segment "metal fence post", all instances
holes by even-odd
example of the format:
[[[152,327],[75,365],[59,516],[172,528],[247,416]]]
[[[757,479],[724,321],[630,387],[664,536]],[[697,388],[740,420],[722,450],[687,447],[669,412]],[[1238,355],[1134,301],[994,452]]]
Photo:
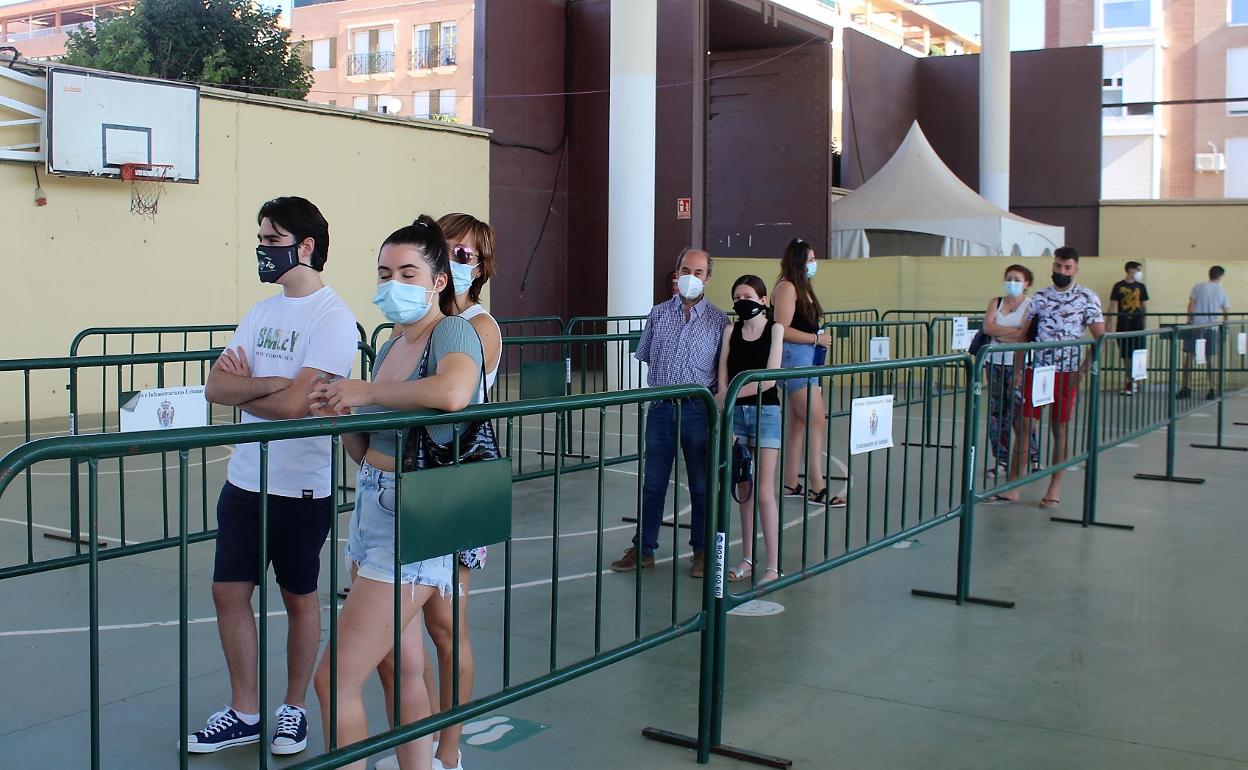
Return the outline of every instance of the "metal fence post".
[[[1218,377],[1216,390],[1217,396],[1217,413],[1216,444],[1192,443],[1192,448],[1212,449],[1232,451],[1248,451],[1248,447],[1241,446],[1227,445],[1223,443],[1224,429],[1224,406],[1226,398],[1225,386],[1226,364],[1226,358],[1229,354],[1228,344],[1229,338],[1229,330],[1228,325],[1225,321],[1219,326],[1220,334],[1220,339],[1218,347]]]
[[[1134,477],[1143,480],[1153,480],[1192,484],[1203,484],[1205,480],[1201,478],[1174,476],[1177,435],[1177,398],[1179,379],[1179,369],[1180,327],[1176,326],[1171,329],[1167,418],[1167,438],[1166,471],[1164,475],[1139,473]]]

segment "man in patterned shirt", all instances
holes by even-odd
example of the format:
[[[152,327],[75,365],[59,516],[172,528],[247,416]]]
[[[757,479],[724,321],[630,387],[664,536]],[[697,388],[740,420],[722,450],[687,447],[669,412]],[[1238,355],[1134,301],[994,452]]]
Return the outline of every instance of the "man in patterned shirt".
[[[1079,255],[1072,247],[1061,247],[1055,251],[1052,266],[1052,285],[1036,293],[1030,304],[1029,314],[1036,324],[1035,342],[1079,340],[1089,331],[1094,339],[1106,333],[1100,298],[1088,288],[1073,281],[1079,270]],[[1053,441],[1051,464],[1057,465],[1065,461],[1068,453],[1067,427],[1075,411],[1079,379],[1089,362],[1082,360],[1081,349],[1075,346],[1036,351],[1024,376],[1022,409],[1018,411],[1021,424],[1016,426],[1014,450],[1011,457],[1011,480],[1019,478],[1027,453],[1018,443],[1019,436],[1031,436],[1031,421],[1040,417],[1046,407],[1033,405],[1034,368],[1045,366],[1056,366],[1050,425]],[[1051,474],[1046,493],[1039,503],[1040,508],[1051,509],[1060,506],[1063,470]],[[1013,502],[1019,500],[1019,491],[996,496],[997,500]]]
[[[704,576],[703,531],[707,499],[707,437],[709,416],[700,398],[656,401],[649,408],[645,430],[641,535],[610,568],[619,573],[654,566],[666,495],[676,452],[676,417],[680,414],[680,437],[691,500],[690,544],[693,549],[690,573],[694,578]],[[725,313],[705,299],[704,290],[711,277],[713,262],[708,252],[686,248],[678,258],[676,266],[679,294],[651,308],[634,357],[648,365],[647,385],[657,387],[695,384],[711,388],[715,387],[720,340],[728,320]]]

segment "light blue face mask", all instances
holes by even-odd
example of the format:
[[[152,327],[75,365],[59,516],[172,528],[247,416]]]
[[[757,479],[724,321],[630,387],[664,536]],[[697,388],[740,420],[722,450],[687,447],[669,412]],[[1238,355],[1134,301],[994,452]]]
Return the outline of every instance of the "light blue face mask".
[[[1024,290],[1024,283],[1021,281],[1004,281],[1004,287],[1005,293],[1010,297],[1016,297],[1021,296]]]
[[[380,309],[386,319],[392,323],[409,324],[419,321],[426,315],[431,306],[426,299],[426,295],[434,292],[422,286],[391,280],[379,285],[372,302]]]
[[[451,260],[450,265],[455,294],[458,296],[468,293],[473,281],[473,270],[478,266],[476,262],[469,264],[461,264]]]
[[[806,263],[806,274],[809,279],[813,279],[817,272],[818,267],[818,263],[812,261]]]

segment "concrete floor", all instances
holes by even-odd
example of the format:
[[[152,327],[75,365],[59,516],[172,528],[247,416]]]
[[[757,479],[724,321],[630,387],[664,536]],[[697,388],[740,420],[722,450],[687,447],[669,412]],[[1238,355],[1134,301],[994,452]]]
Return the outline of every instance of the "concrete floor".
[[[779,616],[730,618],[724,743],[789,758],[797,768],[1248,768],[1248,607],[1244,601],[1248,454],[1190,449],[1188,442],[1211,440],[1214,420],[1197,414],[1181,423],[1179,473],[1209,478],[1201,487],[1135,480],[1132,473],[1163,469],[1165,433],[1152,434],[1102,456],[1101,519],[1136,524],[1134,532],[1054,524],[1036,506],[1040,484],[1024,489],[1025,504],[977,509],[973,594],[1017,601],[1012,611],[911,598],[911,587],[950,589],[956,528],[942,527],[920,535],[918,547],[889,549],[768,597],[785,607]],[[640,738],[644,725],[690,734],[696,726],[698,639],[689,637],[501,710],[505,714],[549,727],[499,753],[466,747],[463,761],[470,770],[549,767],[676,768],[693,765],[693,753]],[[84,573],[67,571],[0,582],[0,768],[84,768],[88,735]],[[177,618],[176,554],[166,552],[106,563],[101,568],[104,624],[118,627],[102,632],[104,768],[165,768],[177,766],[177,625],[150,626]],[[594,538],[574,534],[592,527],[593,510],[576,509],[577,488],[571,487],[558,549],[565,581],[560,584],[559,663],[570,662],[593,651]],[[212,554],[210,542],[191,550],[191,712],[195,725],[228,697],[208,588]],[[502,596],[500,548],[470,604],[480,693],[500,686]],[[549,651],[550,580],[539,580],[515,593],[513,658],[518,678],[543,671]],[[516,582],[541,573],[553,555],[548,521],[517,520]],[[604,637],[610,645],[632,636],[632,577],[604,575]],[[645,629],[663,628],[670,618],[671,565],[643,575]],[[625,466],[610,474],[608,524],[633,505],[636,480]],[[251,747],[191,759],[195,768],[255,768]],[[284,619],[272,619],[270,693],[275,700],[282,690]],[[692,610],[700,586],[682,573],[675,578],[681,615]],[[0,524],[0,546],[7,562],[25,542],[17,525]],[[1077,515],[1082,476],[1069,473],[1063,514]],[[610,560],[627,544],[630,528],[609,531],[603,552]],[[1228,402],[1231,419],[1248,420],[1248,397]],[[1248,427],[1227,427],[1226,443],[1248,445]],[[377,728],[382,724],[380,694],[366,693]],[[521,494],[546,495],[550,482],[533,482]],[[210,465],[210,482],[218,485],[225,463]],[[714,756],[711,767],[743,766]],[[276,592],[270,592],[270,611],[281,610]],[[0,516],[20,520],[8,502]]]

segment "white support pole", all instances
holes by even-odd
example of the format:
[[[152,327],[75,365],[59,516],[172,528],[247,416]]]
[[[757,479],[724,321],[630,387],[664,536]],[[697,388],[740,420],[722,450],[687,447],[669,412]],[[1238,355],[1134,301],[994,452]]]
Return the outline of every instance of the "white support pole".
[[[654,233],[655,201],[657,30],[657,0],[612,0],[610,43],[608,265],[607,312],[611,315],[639,315],[649,311],[654,293]]]
[[[1001,208],[1009,209],[1010,119],[1010,85],[1009,0],[981,0],[981,38],[979,103],[980,109],[980,194]]]

